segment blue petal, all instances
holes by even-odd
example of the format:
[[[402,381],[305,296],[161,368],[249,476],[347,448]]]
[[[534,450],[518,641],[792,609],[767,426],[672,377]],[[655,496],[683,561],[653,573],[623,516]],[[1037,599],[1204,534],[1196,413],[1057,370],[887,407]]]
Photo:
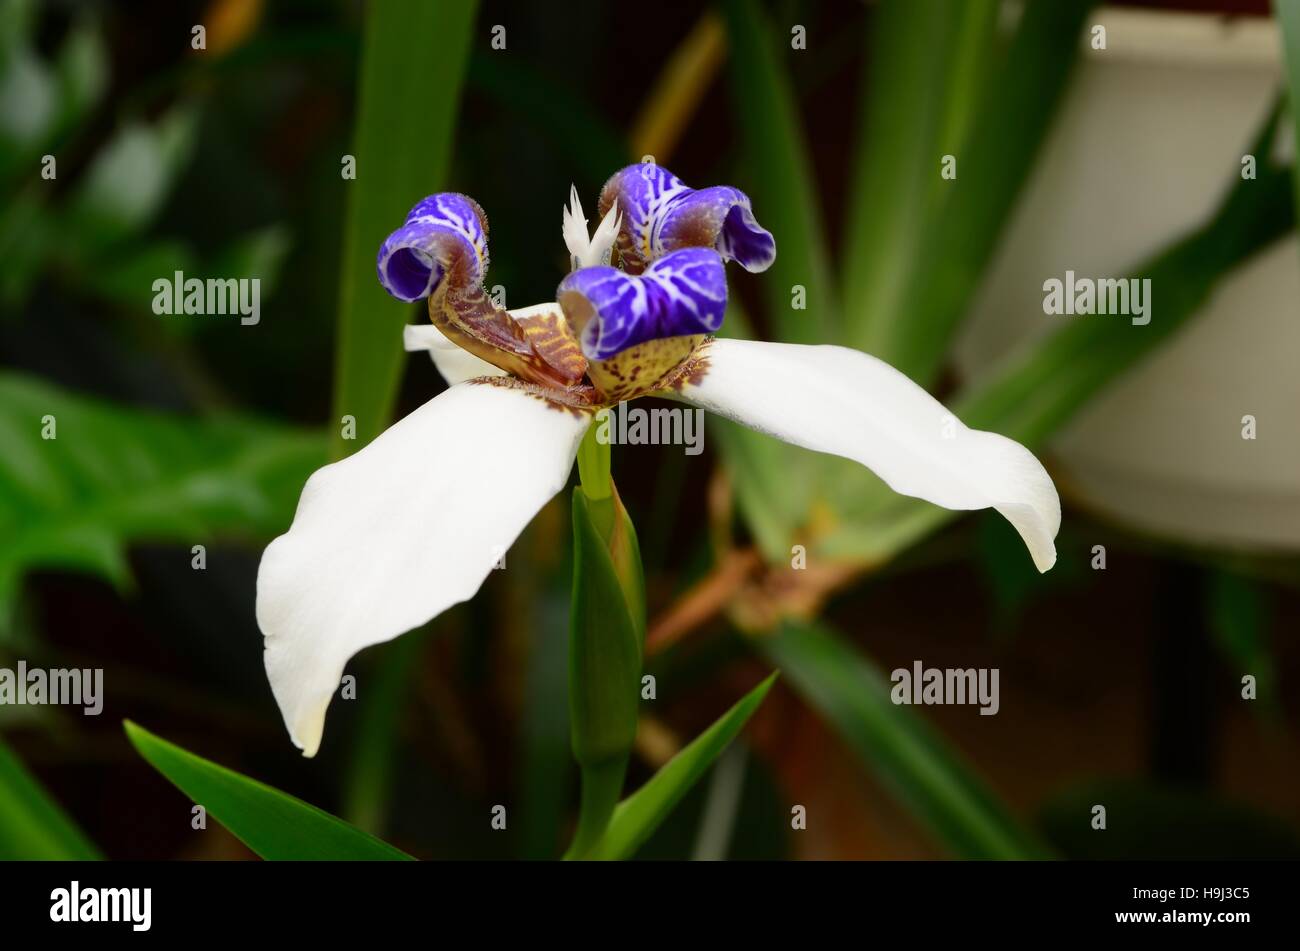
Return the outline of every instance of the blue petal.
[[[482,282],[488,267],[487,227],[485,214],[473,199],[457,193],[441,193],[425,197],[410,210],[403,225],[387,237],[379,250],[377,264],[379,282],[394,298],[409,302],[431,296],[445,276],[451,274],[451,286],[477,285]]]
[[[757,223],[749,197],[734,187],[720,186],[699,190],[691,189],[665,169],[649,162],[626,167],[611,177],[602,190],[600,204],[601,215],[616,201],[624,217],[619,252],[635,273],[667,254],[686,247],[707,247],[715,250],[726,260],[734,260],[750,272],[766,270],[774,262],[776,253],[774,237]]]
[[[608,266],[585,268],[571,273],[557,288],[557,301],[578,332],[584,354],[592,361],[604,361],[633,346],[655,339],[715,332],[721,325],[726,306],[727,292],[723,260],[712,249],[690,248],[666,254],[639,276]]]

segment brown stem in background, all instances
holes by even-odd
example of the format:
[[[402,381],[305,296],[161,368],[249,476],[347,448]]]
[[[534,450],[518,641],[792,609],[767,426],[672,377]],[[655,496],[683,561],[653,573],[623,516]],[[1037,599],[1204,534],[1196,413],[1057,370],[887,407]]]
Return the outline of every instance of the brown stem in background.
[[[796,570],[788,567],[767,567],[756,549],[727,550],[711,572],[683,595],[651,624],[647,636],[645,654],[651,656],[674,644],[721,613],[730,612],[738,627],[755,631],[772,629],[784,616],[814,617],[828,597],[869,571],[871,567],[858,563],[833,563]]]
[[[761,568],[762,562],[757,552],[751,549],[738,550],[734,549],[723,554],[713,571],[688,591],[652,623],[648,631],[646,641],[646,656],[653,655],[674,643],[686,634],[708,621],[724,609],[754,572]]]
[[[714,11],[708,11],[699,20],[665,65],[633,127],[629,142],[634,156],[653,155],[660,165],[669,156],[709,88],[721,65],[726,51],[726,33],[721,19]]]

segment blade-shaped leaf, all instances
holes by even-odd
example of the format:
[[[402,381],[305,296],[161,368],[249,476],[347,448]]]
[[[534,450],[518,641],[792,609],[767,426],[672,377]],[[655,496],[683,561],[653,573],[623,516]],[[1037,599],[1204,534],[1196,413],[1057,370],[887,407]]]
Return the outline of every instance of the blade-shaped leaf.
[[[926,225],[935,212],[935,199],[941,196],[940,156],[958,153],[995,44],[993,30],[999,5],[991,0],[887,0],[876,7],[861,107],[863,112],[850,211],[843,271],[846,342],[868,350],[891,322],[906,323],[910,316],[904,297],[916,268],[927,263],[919,254]]]
[[[772,636],[758,642],[762,651],[786,676],[796,691],[842,736],[906,808],[958,857],[974,859],[1025,859],[1045,857],[1045,848],[1014,820],[1003,804],[918,715],[892,702],[889,682],[881,671],[827,628],[789,623]]]
[[[450,3],[397,0],[367,5],[353,151],[356,179],[342,183],[350,191],[341,270],[334,403],[336,420],[347,414],[356,420],[355,440],[345,440],[335,425],[331,453],[337,458],[365,445],[388,424],[403,366],[402,328],[412,311],[387,297],[377,283],[374,260],[381,243],[419,199],[439,190],[445,181],[477,4],[474,0]]]
[[[0,740],[0,860],[96,860],[101,858],[97,850],[4,743]]]
[[[555,149],[565,155],[575,174],[593,182],[603,182],[611,172],[632,160],[628,149],[608,122],[592,110],[591,105],[566,86],[552,81],[521,58],[504,57],[488,49],[471,57],[468,69],[468,81],[474,91],[492,99],[516,116],[550,137]]]
[[[97,25],[88,17],[73,25],[64,40],[57,56],[56,67],[60,83],[61,108],[60,129],[67,131],[75,129],[92,107],[100,101],[108,86],[108,55]]]
[[[345,786],[343,815],[355,826],[376,835],[383,835],[386,811],[394,776],[394,752],[399,736],[399,714],[412,678],[410,673],[418,667],[419,651],[423,642],[423,631],[414,631],[381,647],[380,655],[371,661],[372,666],[365,695],[361,700],[356,736],[350,746],[351,757]]]
[[[96,157],[84,177],[80,179],[66,209],[64,226],[74,241],[68,253],[82,261],[89,261],[109,246],[134,236],[155,219],[191,156],[197,140],[197,111],[182,105],[151,125],[134,122],[124,125]]]
[[[627,755],[635,739],[644,626],[644,597],[639,552],[630,521],[613,495],[591,501],[582,487],[575,487],[571,500],[574,535],[574,566],[570,622],[569,683],[571,740],[575,758],[584,766]]]
[[[123,586],[130,583],[122,546],[137,539],[208,543],[217,535],[269,535],[286,527],[306,476],[325,461],[324,436],[236,417],[197,419],[107,404],[18,374],[0,374],[0,442],[5,446],[0,471],[0,619],[7,618],[21,573],[36,566],[71,567],[95,572]]]
[[[145,760],[262,858],[270,860],[407,860],[412,857],[388,844],[299,799],[209,761],[164,740],[128,720],[124,725],[129,740]]]
[[[956,155],[956,178],[942,183],[945,194],[927,222],[918,260],[924,262],[911,273],[902,297],[907,312],[877,313],[866,335],[856,344],[890,363],[924,385],[931,382],[948,348],[949,342],[986,267],[1055,114],[1078,51],[1080,31],[1091,2],[1087,0],[1060,0],[1027,4],[1015,36],[987,88],[970,133]],[[937,178],[940,168],[938,155],[931,158],[930,170]]]
[[[775,672],[747,694],[703,733],[678,753],[635,793],[618,805],[604,835],[587,857],[602,860],[618,860],[630,858],[670,813],[737,735],[761,703],[777,677]]]
[[[811,165],[787,71],[779,61],[765,17],[755,0],[727,0],[723,5],[730,45],[734,103],[744,137],[746,177],[742,187],[751,195],[758,220],[776,236],[778,252],[774,265],[760,279],[768,293],[770,316],[781,340],[796,343],[825,343],[832,339],[837,322],[837,307]],[[806,310],[794,310],[791,305],[792,289],[796,284],[806,289]]]

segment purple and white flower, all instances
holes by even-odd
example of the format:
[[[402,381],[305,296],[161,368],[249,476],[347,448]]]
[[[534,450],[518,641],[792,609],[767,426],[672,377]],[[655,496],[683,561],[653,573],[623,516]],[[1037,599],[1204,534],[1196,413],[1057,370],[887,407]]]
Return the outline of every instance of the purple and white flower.
[[[269,678],[293,742],[309,757],[319,749],[327,707],[353,654],[423,624],[476,592],[501,556],[543,505],[564,487],[596,411],[650,393],[683,400],[793,444],[859,461],[897,491],[954,510],[995,508],[1016,527],[1040,572],[1053,566],[1061,509],[1051,478],[1029,450],[1002,435],[969,429],[917,384],[882,361],[852,349],[714,338],[726,308],[725,261],[761,272],[775,260],[775,240],[756,222],[748,197],[729,186],[692,191],[661,167],[634,165],[615,174],[600,193],[601,222],[591,237],[575,192],[560,229],[574,268],[559,284],[555,300],[512,311],[499,310],[482,289],[488,266],[488,219],[476,202],[460,194],[439,194],[422,200],[382,245],[377,262],[380,284],[400,301],[427,299],[431,325],[405,328],[406,350],[428,350],[450,387],[348,458],[324,467],[307,481],[291,528],[267,547],[258,575],[257,609]]]

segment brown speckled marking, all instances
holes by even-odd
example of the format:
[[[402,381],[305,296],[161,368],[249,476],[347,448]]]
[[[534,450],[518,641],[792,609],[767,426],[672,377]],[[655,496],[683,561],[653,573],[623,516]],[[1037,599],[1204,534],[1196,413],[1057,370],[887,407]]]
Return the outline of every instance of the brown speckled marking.
[[[689,357],[681,362],[661,380],[657,390],[681,392],[686,385],[697,385],[706,377],[709,367],[709,350],[714,337],[708,335]]]
[[[704,339],[704,335],[685,335],[648,341],[634,346],[607,360],[591,364],[588,368],[588,375],[599,391],[602,401],[610,405],[664,388],[661,382],[692,355]]]
[[[496,307],[481,288],[449,293],[443,290],[428,299],[432,321],[452,342],[512,375],[505,377],[483,377],[470,382],[516,389],[546,402],[549,406],[578,414],[594,412],[643,395],[680,389],[687,384],[701,380],[708,367],[707,351],[711,336],[687,335],[653,340],[634,346],[606,361],[587,363],[570,318],[582,318],[579,311],[566,316],[559,306],[519,319]]]
[[[584,385],[558,389],[512,377],[484,376],[465,381],[470,384],[492,386],[518,391],[538,399],[553,410],[570,413],[576,417],[593,414],[602,407],[596,398],[594,389],[588,385]]]
[[[669,339],[678,341],[691,340],[695,347],[687,357],[657,377],[644,376],[650,382],[630,383],[615,392],[602,392],[588,383],[558,388],[513,377],[482,377],[467,381],[474,384],[495,386],[517,390],[545,402],[550,408],[569,412],[576,415],[589,414],[641,396],[666,393],[670,391],[680,392],[688,384],[697,384],[708,374],[708,348],[713,336]]]
[[[567,365],[552,365],[538,349],[520,324],[505,311],[497,307],[479,285],[449,291],[450,281],[444,280],[427,300],[431,321],[451,340],[463,349],[517,377],[547,386],[563,388],[579,383],[582,379],[582,369],[573,366],[570,360]]]

